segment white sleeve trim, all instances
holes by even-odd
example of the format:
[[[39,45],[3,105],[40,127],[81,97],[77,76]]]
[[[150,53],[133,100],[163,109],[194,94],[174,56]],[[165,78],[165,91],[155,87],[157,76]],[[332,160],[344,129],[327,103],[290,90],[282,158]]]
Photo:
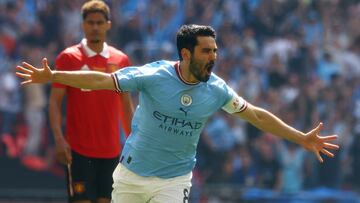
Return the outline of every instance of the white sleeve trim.
[[[236,113],[238,113],[244,111],[247,107],[247,102],[241,97],[236,94],[234,94],[232,98],[227,104],[222,107],[223,110],[231,114]]]

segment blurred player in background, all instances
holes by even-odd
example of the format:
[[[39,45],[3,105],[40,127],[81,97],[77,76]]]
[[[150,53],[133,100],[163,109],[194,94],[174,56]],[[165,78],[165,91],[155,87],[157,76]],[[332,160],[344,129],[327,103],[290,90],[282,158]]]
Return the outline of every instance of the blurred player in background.
[[[0,125],[0,155],[3,156],[2,151],[3,153],[3,145],[6,146],[6,155],[11,158],[15,158],[19,155],[19,151],[17,145],[15,136],[16,130],[15,132],[15,127],[17,116],[21,109],[21,94],[19,88],[20,81],[16,79],[16,78],[12,76],[15,70],[16,69],[9,69],[0,74],[0,116],[1,120]]]
[[[320,152],[330,157],[335,156],[328,149],[338,149],[338,145],[330,143],[337,139],[337,135],[321,136],[322,123],[318,124],[315,128],[306,133],[297,130],[288,125],[271,113],[246,101],[233,90],[220,78],[212,72],[217,56],[216,34],[213,28],[209,26],[193,25],[183,25],[177,33],[177,48],[179,56],[179,61],[171,61],[161,60],[139,67],[128,67],[111,74],[107,73],[51,71],[47,64],[47,60],[43,59],[43,69],[38,69],[27,63],[17,67],[18,69],[17,75],[26,80],[21,84],[34,83],[56,82],[80,88],[91,89],[107,89],[121,92],[134,91],[139,91],[139,105],[136,110],[133,119],[131,136],[127,140],[121,155],[120,162],[113,174],[114,182],[112,196],[113,202],[120,203],[126,202],[137,203],[151,202],[162,203],[179,203],[188,202],[191,184],[192,173],[196,160],[196,149],[201,132],[210,116],[218,110],[222,109],[238,118],[246,120],[261,130],[296,143],[314,153],[320,162],[323,162]]]
[[[93,91],[86,88],[75,88],[57,83],[54,83],[51,91],[49,107],[50,120],[55,140],[57,160],[67,166],[69,198],[71,202],[82,203],[92,202],[103,203],[110,203],[112,180],[112,173],[118,162],[120,153],[122,148],[119,133],[121,131],[125,132],[126,136],[130,133],[130,125],[133,109],[129,93],[118,93],[109,90]],[[109,7],[103,1],[93,0],[85,3],[81,10],[83,20],[82,25],[85,37],[79,44],[67,48],[59,54],[56,60],[56,70],[69,71],[83,70],[111,73],[130,64],[128,56],[105,43],[107,32],[111,26]],[[62,102],[66,94],[66,132],[62,132]]]

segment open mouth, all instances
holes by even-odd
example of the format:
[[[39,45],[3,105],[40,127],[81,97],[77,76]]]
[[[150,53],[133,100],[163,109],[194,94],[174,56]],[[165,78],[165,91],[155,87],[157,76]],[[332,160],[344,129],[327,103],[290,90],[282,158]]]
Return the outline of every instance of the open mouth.
[[[214,66],[214,62],[211,62],[207,64],[206,65],[205,67],[208,74],[212,74],[211,73]]]

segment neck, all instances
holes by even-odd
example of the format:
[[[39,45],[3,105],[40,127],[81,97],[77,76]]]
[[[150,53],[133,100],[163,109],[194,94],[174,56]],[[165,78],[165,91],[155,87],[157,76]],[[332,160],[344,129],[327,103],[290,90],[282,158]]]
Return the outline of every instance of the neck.
[[[188,83],[198,83],[199,81],[192,75],[190,71],[190,67],[189,64],[183,61],[181,61],[179,67],[179,73],[184,81]]]
[[[102,51],[104,46],[104,42],[102,41],[94,43],[93,43],[88,40],[87,42],[87,46],[93,51],[97,53],[103,52]]]

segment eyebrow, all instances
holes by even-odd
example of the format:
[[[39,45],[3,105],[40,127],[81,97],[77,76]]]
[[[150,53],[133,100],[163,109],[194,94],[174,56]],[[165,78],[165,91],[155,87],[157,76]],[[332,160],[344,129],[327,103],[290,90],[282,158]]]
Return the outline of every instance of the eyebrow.
[[[212,48],[214,49],[210,48],[202,48],[202,51],[207,51],[205,52],[212,51],[217,52],[218,48]]]
[[[84,22],[108,22],[105,20],[97,20],[87,19],[89,20],[84,20]]]

